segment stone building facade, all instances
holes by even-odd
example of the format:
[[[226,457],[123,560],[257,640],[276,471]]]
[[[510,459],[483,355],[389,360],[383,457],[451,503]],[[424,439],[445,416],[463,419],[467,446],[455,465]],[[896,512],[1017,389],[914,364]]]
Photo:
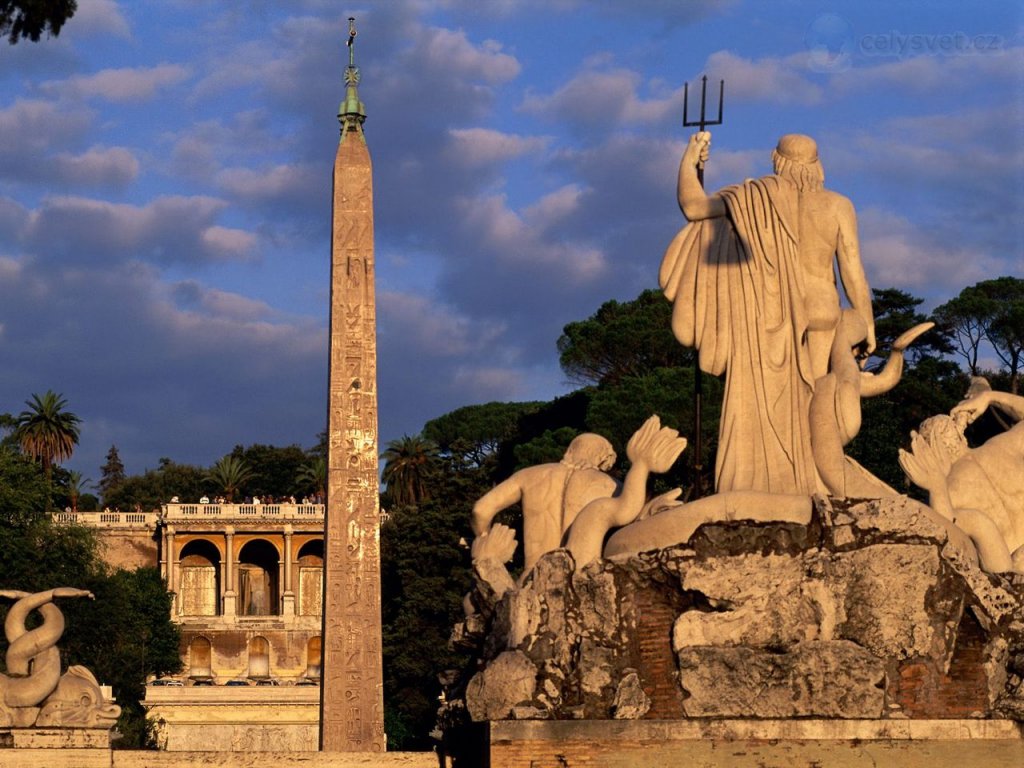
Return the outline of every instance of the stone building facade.
[[[58,522],[83,524],[97,529],[105,558],[115,568],[157,567],[173,595],[172,618],[181,628],[182,673],[150,684],[144,704],[157,724],[159,743],[168,750],[194,749],[198,742],[213,750],[248,750],[272,732],[276,743],[298,751],[317,749],[321,642],[324,541],[324,506],[313,504],[165,504],[159,513],[58,513]]]
[[[174,596],[173,619],[181,625],[184,674],[189,680],[210,680],[216,685],[230,679],[269,680],[296,682],[319,679],[324,523],[322,505],[282,504],[166,504],[163,509],[160,530],[160,570]]]

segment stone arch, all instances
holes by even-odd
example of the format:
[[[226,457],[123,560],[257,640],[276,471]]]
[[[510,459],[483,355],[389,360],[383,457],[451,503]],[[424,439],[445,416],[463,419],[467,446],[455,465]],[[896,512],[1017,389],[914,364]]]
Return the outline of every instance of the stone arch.
[[[206,539],[194,539],[184,544],[179,553],[178,602],[180,614],[188,616],[211,616],[220,614],[220,568],[221,560],[220,551],[214,543]]]
[[[276,615],[280,613],[279,604],[279,576],[280,562],[278,549],[267,539],[254,539],[245,543],[239,552],[238,577],[239,615]]]
[[[324,544],[323,539],[313,539],[304,543],[298,552],[298,596],[297,611],[298,615],[318,616],[322,615],[323,573]]]
[[[250,638],[248,645],[248,677],[253,678],[265,678],[270,677],[270,646],[269,641],[264,637],[258,635]]]

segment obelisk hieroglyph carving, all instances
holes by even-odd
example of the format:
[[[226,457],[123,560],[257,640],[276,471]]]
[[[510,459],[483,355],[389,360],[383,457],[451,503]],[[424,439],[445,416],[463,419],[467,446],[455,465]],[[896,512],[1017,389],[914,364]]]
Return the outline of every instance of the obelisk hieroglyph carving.
[[[384,751],[386,744],[383,723],[380,590],[378,466],[372,169],[363,131],[365,112],[358,95],[359,70],[354,66],[354,20],[349,19],[349,64],[345,71],[346,97],[339,111],[341,134],[334,167],[328,414],[328,462],[322,650],[321,720],[320,747],[322,751]]]

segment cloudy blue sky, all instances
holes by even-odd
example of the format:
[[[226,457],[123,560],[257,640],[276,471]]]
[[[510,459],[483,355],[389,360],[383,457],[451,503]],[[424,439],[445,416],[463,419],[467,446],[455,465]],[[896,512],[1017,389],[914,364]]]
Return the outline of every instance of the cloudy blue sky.
[[[0,47],[0,411],[19,412],[28,395],[54,388],[82,418],[81,446],[69,465],[96,479],[106,450],[115,443],[131,473],[156,466],[160,456],[207,465],[240,443],[312,444],[325,419],[330,195],[348,16],[358,17],[357,57],[375,175],[381,441],[419,431],[424,421],[461,405],[499,399],[548,398],[570,389],[558,367],[555,342],[565,322],[586,317],[608,298],[628,300],[654,284],[663,249],[683,221],[675,201],[675,173],[687,133],[681,126],[683,83],[704,74],[726,81],[725,124],[716,130],[706,181],[713,187],[768,172],[769,150],[782,132],[807,132],[819,140],[829,186],[850,195],[858,209],[863,256],[872,285],[902,287],[935,305],[985,277],[1024,274],[1024,19],[1019,2],[779,2],[660,0],[400,0],[362,3],[79,0],[80,10],[56,39]]]

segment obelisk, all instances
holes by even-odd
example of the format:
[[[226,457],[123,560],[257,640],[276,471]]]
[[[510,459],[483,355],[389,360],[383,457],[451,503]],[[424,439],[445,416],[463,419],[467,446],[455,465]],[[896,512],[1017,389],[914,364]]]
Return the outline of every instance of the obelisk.
[[[357,91],[360,74],[354,63],[355,24],[349,19],[349,63],[345,71],[346,97],[339,110],[341,133],[334,167],[328,413],[328,462],[322,645],[320,750],[325,751],[384,751],[386,744],[383,723],[376,372],[376,347],[372,175],[371,162],[363,131],[365,112]]]

